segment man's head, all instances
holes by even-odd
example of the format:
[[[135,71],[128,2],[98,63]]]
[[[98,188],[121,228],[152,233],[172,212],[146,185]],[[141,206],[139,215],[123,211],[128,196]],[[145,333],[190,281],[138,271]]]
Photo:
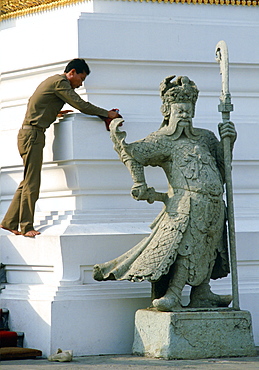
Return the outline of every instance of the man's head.
[[[88,75],[90,74],[90,70],[88,65],[87,64],[84,59],[80,59],[78,58],[70,61],[67,65],[64,71],[66,76],[69,81],[72,88],[74,89],[79,87],[82,86],[83,82]]]

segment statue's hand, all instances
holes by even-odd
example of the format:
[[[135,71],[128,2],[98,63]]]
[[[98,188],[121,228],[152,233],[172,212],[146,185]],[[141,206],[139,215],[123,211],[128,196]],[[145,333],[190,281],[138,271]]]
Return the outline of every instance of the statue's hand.
[[[111,132],[112,133],[121,132],[118,129],[119,126],[122,126],[124,121],[123,118],[115,118],[114,120],[113,118],[109,125],[109,128]]]
[[[132,186],[131,193],[132,197],[136,200],[145,200],[148,198],[145,196],[148,188],[146,183],[136,183]]]
[[[137,200],[145,200],[149,203],[151,204],[155,202],[153,201],[160,201],[165,202],[167,198],[167,194],[165,193],[157,193],[153,187],[146,187],[148,186],[144,183],[140,184],[139,183],[133,185],[131,192],[132,197]]]
[[[234,143],[236,139],[237,135],[237,133],[234,126],[233,122],[229,121],[228,121],[224,123],[219,123],[218,127],[219,131],[219,132],[221,139],[224,139],[225,137],[229,137],[232,143]]]

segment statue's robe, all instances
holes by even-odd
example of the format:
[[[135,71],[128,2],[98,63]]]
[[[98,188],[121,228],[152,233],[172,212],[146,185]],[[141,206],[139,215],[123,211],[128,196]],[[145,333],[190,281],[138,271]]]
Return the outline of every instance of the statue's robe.
[[[165,172],[168,180],[168,196],[164,208],[151,225],[151,234],[123,255],[111,261],[94,266],[94,279],[99,280],[120,280],[141,281],[146,280],[155,283],[168,274],[178,256],[182,256],[181,260],[188,270],[188,284],[192,286],[199,286],[211,273],[211,278],[216,279],[226,276],[229,272],[229,268],[226,233],[225,205],[223,199],[224,166],[222,145],[211,131],[202,129],[194,129],[195,139],[190,139],[182,135],[178,140],[172,140],[171,135],[165,135],[162,129],[151,134],[142,140],[129,144],[121,140],[121,158],[125,163],[125,158],[133,159],[143,166],[161,166]]]

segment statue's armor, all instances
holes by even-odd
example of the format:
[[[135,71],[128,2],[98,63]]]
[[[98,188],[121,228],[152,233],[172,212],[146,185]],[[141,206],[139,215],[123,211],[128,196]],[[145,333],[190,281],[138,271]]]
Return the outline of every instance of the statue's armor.
[[[140,281],[145,280],[155,282],[168,273],[178,255],[183,256],[182,260],[189,273],[187,282],[191,285],[198,286],[212,270],[212,279],[226,276],[229,271],[225,233],[225,207],[223,199],[223,154],[221,145],[213,133],[207,130],[199,129],[194,129],[195,139],[190,139],[182,135],[178,140],[172,140],[172,137],[159,130],[151,134],[144,139],[130,144],[120,141],[120,155],[125,164],[128,159],[143,166],[159,166],[163,168],[168,180],[168,196],[164,208],[151,225],[152,233],[128,252],[115,260],[99,266],[99,272],[104,280],[109,279]]]

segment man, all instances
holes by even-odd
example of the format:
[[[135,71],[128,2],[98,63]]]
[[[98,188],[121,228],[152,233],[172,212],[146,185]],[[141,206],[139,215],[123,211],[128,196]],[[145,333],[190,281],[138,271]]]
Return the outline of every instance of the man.
[[[192,127],[192,123],[198,92],[197,86],[184,75],[171,82],[175,76],[170,76],[161,82],[160,89],[162,104],[161,110],[164,116],[164,120],[159,130],[148,135],[145,139],[129,144],[125,142],[125,132],[120,132],[117,127],[121,120],[117,119],[111,124],[111,136],[120,157],[131,173],[133,180],[132,195],[135,200],[146,200],[150,203],[161,201],[165,204],[164,208],[151,225],[152,233],[125,254],[112,261],[94,266],[94,279],[99,280],[122,280],[139,281],[147,280],[152,283],[152,306],[161,311],[182,310],[181,296],[185,283],[192,287],[189,307],[215,307],[228,306],[232,299],[231,295],[223,296],[212,293],[209,284],[210,278],[216,279],[226,276],[229,272],[225,217],[225,207],[223,199],[224,169],[223,146],[211,131]],[[165,171],[168,182],[168,193],[159,193],[147,186],[143,167],[148,165],[159,166]],[[220,139],[229,136],[233,147],[236,135],[233,123],[219,124]]]
[[[55,75],[48,78],[39,85],[29,100],[25,117],[22,127],[19,131],[18,136],[18,148],[24,164],[24,177],[16,192],[0,227],[11,232],[16,235],[23,235],[29,237],[34,237],[41,232],[34,230],[33,224],[35,204],[39,196],[41,170],[43,157],[43,150],[45,143],[45,130],[55,121],[57,116],[61,117],[65,114],[71,112],[71,110],[60,111],[66,102],[83,113],[113,119],[121,116],[114,110],[108,111],[83,100],[74,90],[82,85],[85,79],[90,74],[90,70],[84,59],[74,59],[67,64],[63,75]]]

